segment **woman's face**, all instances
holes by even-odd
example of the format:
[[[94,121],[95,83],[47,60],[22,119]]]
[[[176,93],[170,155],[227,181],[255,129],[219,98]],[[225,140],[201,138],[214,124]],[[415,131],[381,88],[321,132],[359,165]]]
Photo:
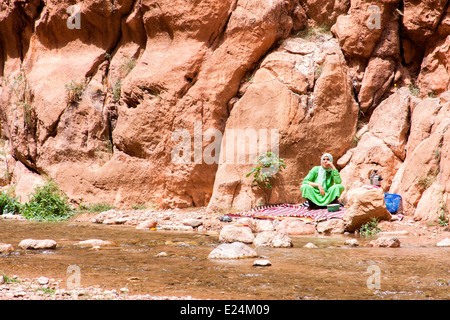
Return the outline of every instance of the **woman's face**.
[[[322,161],[322,166],[324,167],[328,167],[329,165],[330,160],[328,156],[325,156]]]

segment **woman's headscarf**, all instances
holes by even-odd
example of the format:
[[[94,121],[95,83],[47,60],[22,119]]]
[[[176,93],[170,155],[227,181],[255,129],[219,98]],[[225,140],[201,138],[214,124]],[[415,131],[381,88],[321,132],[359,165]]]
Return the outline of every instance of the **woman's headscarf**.
[[[321,160],[321,165],[319,168],[317,180],[317,184],[318,183],[323,187],[325,191],[327,191],[326,178],[326,173],[331,171],[333,169],[330,167],[324,168],[322,165],[322,163],[325,157],[328,157],[331,163],[333,163],[333,158],[331,154],[327,153],[326,153],[322,155]]]

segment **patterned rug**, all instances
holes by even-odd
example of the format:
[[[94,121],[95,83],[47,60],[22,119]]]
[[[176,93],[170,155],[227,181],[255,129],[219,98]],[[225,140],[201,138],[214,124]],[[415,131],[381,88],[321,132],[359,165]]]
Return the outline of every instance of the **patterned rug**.
[[[237,213],[233,213],[227,214],[231,217],[247,217],[263,219],[274,219],[297,218],[307,221],[315,221],[317,222],[327,220],[334,218],[342,218],[346,209],[342,206],[339,211],[334,212],[330,212],[326,209],[310,209],[300,204],[288,204],[284,203],[282,204],[269,205],[256,207],[247,212]]]

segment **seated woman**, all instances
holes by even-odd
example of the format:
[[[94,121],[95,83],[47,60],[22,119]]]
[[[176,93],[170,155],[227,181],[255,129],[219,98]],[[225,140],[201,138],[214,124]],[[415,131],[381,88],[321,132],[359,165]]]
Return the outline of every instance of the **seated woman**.
[[[315,209],[323,207],[331,203],[339,203],[338,199],[345,187],[341,184],[341,180],[339,172],[333,164],[333,158],[331,154],[325,153],[321,158],[321,165],[313,167],[303,181],[301,188],[303,198],[307,199],[308,203],[310,209]]]

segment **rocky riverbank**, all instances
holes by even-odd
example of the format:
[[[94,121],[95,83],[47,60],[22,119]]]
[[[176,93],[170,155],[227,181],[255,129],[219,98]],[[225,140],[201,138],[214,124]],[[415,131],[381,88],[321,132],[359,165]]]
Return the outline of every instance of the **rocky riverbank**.
[[[293,236],[339,233],[347,233],[341,228],[327,228],[326,225],[339,225],[340,219],[332,219],[321,223],[301,221],[297,219],[267,220],[247,218],[233,218],[231,222],[225,222],[218,220],[224,214],[207,214],[205,207],[192,209],[150,210],[118,210],[114,209],[97,214],[84,213],[72,218],[72,222],[89,222],[108,225],[125,225],[155,231],[175,231],[220,233],[224,226],[233,225],[248,226],[254,234],[264,231],[281,230],[286,234]],[[416,221],[410,216],[398,216],[394,214],[390,220],[381,221],[378,226],[381,230],[380,235],[397,235],[414,237],[431,240],[438,242],[450,236],[450,226],[443,227],[436,223]]]
[[[195,298],[188,296],[156,296],[147,294],[145,295],[130,295],[127,288],[114,289],[110,290],[103,289],[98,286],[92,286],[74,289],[64,289],[60,288],[61,280],[50,279],[45,277],[33,278],[20,278],[16,276],[9,277],[0,275],[0,300],[191,300]]]
[[[149,232],[162,233],[171,232],[194,233],[207,233],[216,237],[220,244],[212,249],[209,259],[229,259],[245,257],[259,259],[254,249],[259,247],[286,248],[293,246],[291,239],[301,236],[318,236],[318,238],[331,234],[330,229],[323,228],[323,223],[306,222],[296,219],[272,220],[263,220],[248,218],[233,218],[230,223],[219,220],[222,214],[206,214],[205,208],[194,209],[150,210],[123,210],[115,209],[99,213],[82,213],[72,217],[68,223],[75,226],[79,224],[95,225],[100,224],[113,228],[121,226],[127,226]],[[126,287],[107,290],[95,285],[71,290],[61,287],[61,280],[42,277],[19,277],[13,274],[0,276],[0,299],[7,300],[21,299],[28,300],[42,300],[105,299],[122,300],[131,299],[135,300],[150,299],[192,299],[192,296],[140,295],[131,295]],[[341,232],[349,238],[342,244],[349,249],[359,247],[401,247],[404,241],[426,246],[450,246],[450,228],[415,221],[412,217],[404,216],[400,219],[394,215],[394,219],[380,222],[377,226],[381,229],[377,239],[368,242],[357,234]],[[39,243],[33,239],[28,239],[24,238],[19,244],[0,244],[0,257],[13,253],[18,250],[31,250],[42,249],[47,243],[50,251],[59,245],[53,240],[48,238]],[[114,239],[87,239],[72,244],[102,251],[103,246],[108,247]],[[2,215],[2,219],[15,219],[14,223],[22,223],[23,219],[17,216]],[[308,243],[305,248],[316,249],[318,243]],[[264,265],[270,268],[271,262],[267,260]],[[231,256],[227,256],[227,250],[231,250]]]

